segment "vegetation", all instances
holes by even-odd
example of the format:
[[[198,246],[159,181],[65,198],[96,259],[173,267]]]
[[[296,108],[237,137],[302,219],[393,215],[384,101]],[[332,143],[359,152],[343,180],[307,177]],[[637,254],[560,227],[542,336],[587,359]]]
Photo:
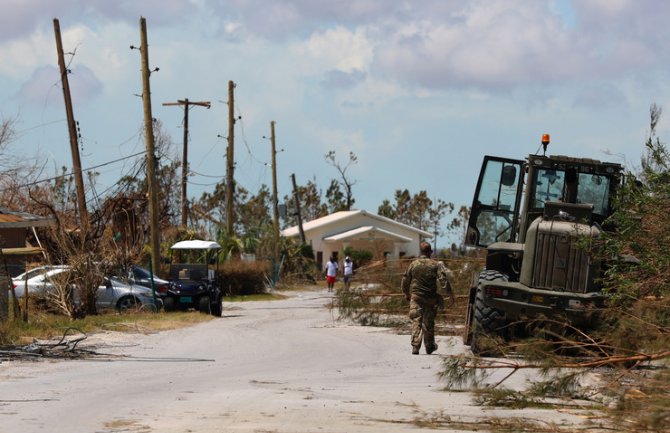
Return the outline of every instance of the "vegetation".
[[[194,314],[186,312],[162,313],[156,314],[145,312],[133,312],[126,314],[108,313],[88,316],[74,322],[64,315],[49,313],[45,311],[37,311],[31,318],[30,322],[16,321],[8,321],[0,322],[0,346],[20,345],[29,344],[35,339],[43,340],[61,337],[68,328],[75,328],[79,332],[88,334],[96,332],[114,330],[119,331],[144,332],[148,333],[162,330],[175,329],[213,319],[213,316],[204,314]]]
[[[413,258],[396,260],[374,261],[356,268],[350,291],[339,290],[337,294],[336,304],[341,318],[351,320],[365,326],[381,326],[394,327],[404,331],[408,324],[407,317],[408,305],[401,290],[401,280],[406,268]],[[447,305],[445,309],[438,312],[436,323],[436,331],[443,335],[455,335],[460,332],[456,326],[464,323],[468,292],[471,281],[471,273],[483,267],[483,259],[476,256],[459,255],[453,256],[449,254],[442,257],[450,273],[450,283],[454,292],[456,301],[455,305]]]
[[[265,292],[267,287],[270,283],[267,276],[270,266],[269,262],[261,261],[248,262],[235,260],[224,263],[221,281],[220,283],[225,293],[236,296],[243,295],[260,294]]]

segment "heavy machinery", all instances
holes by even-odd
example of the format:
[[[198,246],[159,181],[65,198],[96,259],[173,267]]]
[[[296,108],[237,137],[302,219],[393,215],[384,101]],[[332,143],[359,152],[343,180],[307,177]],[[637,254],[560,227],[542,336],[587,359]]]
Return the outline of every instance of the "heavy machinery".
[[[475,353],[483,353],[488,337],[510,338],[521,321],[542,318],[564,319],[580,327],[590,321],[594,311],[603,306],[605,299],[599,283],[603,265],[590,251],[592,240],[600,235],[603,223],[612,212],[613,198],[622,179],[622,165],[589,159],[560,156],[546,156],[549,134],[542,136],[543,155],[529,155],[525,161],[485,156],[476,188],[466,235],[466,244],[486,248],[486,265],[470,289],[463,342]]]

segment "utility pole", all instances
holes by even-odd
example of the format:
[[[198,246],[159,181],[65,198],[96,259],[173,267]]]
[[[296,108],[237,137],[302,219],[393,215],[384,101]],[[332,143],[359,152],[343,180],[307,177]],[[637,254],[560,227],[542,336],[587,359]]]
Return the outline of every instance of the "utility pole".
[[[70,142],[73,164],[73,172],[75,181],[82,234],[83,238],[88,228],[88,216],[86,206],[85,193],[78,144],[78,136],[73,111],[68,76],[69,71],[66,67],[65,63],[59,23],[58,19],[54,18],[53,22],[55,35],[62,86],[64,97]]]
[[[142,74],[143,89],[142,96],[143,100],[147,158],[147,177],[149,200],[150,238],[151,236],[151,261],[153,272],[160,273],[160,256],[159,233],[158,205],[155,166],[155,156],[154,141],[153,120],[151,106],[150,77],[147,34],[146,25],[146,19],[141,16],[140,21],[141,44]]]
[[[179,100],[175,102],[162,103],[163,106],[184,106],[184,115],[183,126],[184,130],[183,139],[182,169],[181,190],[181,202],[182,206],[181,219],[181,223],[184,228],[187,228],[188,216],[187,181],[188,171],[188,120],[189,106],[192,105],[206,107],[208,110],[212,104],[208,101],[195,102],[191,101],[187,98],[183,100]]]
[[[228,81],[228,88],[229,129],[228,136],[227,159],[227,174],[226,197],[226,212],[227,234],[230,239],[233,235],[233,222],[234,214],[233,210],[234,184],[234,126],[235,122],[234,109],[234,89],[235,85],[233,81]]]
[[[272,178],[273,186],[272,184],[273,218],[274,240],[275,245],[274,252],[276,264],[280,259],[280,248],[279,225],[279,220],[277,184],[276,155],[275,128],[275,121],[271,121],[271,140],[272,162]]]
[[[299,231],[301,242],[301,244],[305,244],[306,242],[305,234],[303,229],[301,213],[300,202],[300,196],[297,187],[295,176],[295,174],[291,175],[294,193],[294,198],[296,206],[296,212],[298,223]]]

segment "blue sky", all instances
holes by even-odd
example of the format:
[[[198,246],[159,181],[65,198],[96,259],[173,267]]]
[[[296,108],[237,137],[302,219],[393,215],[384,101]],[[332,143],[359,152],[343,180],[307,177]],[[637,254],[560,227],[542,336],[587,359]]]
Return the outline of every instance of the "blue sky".
[[[62,93],[59,83],[52,18],[59,17],[65,52],[75,52],[70,64],[75,116],[82,132],[81,158],[87,168],[143,151],[144,142],[139,135],[142,123],[140,55],[128,46],[139,45],[139,17],[147,18],[151,66],[161,68],[151,78],[153,113],[172,137],[174,155],[181,155],[183,110],[160,104],[185,98],[212,101],[212,109],[194,108],[190,113],[190,196],[197,196],[225,176],[225,141],[217,135],[227,135],[227,81],[236,82],[235,109],[241,119],[236,126],[236,181],[253,192],[271,182],[269,137],[271,120],[275,120],[279,153],[277,159],[280,197],[290,193],[290,175],[294,172],[300,184],[313,178],[324,191],[337,172],[323,158],[333,148],[343,162],[352,150],[359,162],[349,168],[357,208],[375,211],[384,198],[392,199],[395,189],[427,190],[431,197],[469,206],[483,154],[521,158],[538,150],[542,133],[551,133],[550,153],[588,157],[636,166],[643,151],[651,102],[664,106],[669,97],[670,43],[670,3],[651,0],[472,0],[364,0],[348,1],[314,0],[1,0],[0,33],[0,117],[15,118],[17,135],[7,152],[38,160],[42,177],[52,176],[61,165],[71,165]],[[130,168],[128,162],[101,167],[96,191],[103,192]],[[659,127],[661,138],[666,135],[667,123],[664,118]]]

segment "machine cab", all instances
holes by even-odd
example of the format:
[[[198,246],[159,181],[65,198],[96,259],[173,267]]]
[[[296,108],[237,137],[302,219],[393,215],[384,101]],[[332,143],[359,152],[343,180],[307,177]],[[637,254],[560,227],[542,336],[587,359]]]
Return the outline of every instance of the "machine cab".
[[[572,203],[582,205],[592,205],[592,210],[584,222],[602,224],[612,211],[612,198],[621,179],[622,167],[618,164],[602,162],[590,159],[559,156],[529,155],[526,161],[487,156],[484,159],[473,201],[466,237],[466,244],[475,246],[486,247],[496,242],[517,243],[524,242],[527,229],[535,219],[545,214],[545,203],[550,202]],[[524,174],[527,180],[524,186]]]
[[[485,247],[496,242],[515,242],[517,238],[517,230],[519,219],[519,210],[523,186],[523,161],[492,156],[485,156],[480,173],[475,194],[472,205],[465,243],[469,245]]]

